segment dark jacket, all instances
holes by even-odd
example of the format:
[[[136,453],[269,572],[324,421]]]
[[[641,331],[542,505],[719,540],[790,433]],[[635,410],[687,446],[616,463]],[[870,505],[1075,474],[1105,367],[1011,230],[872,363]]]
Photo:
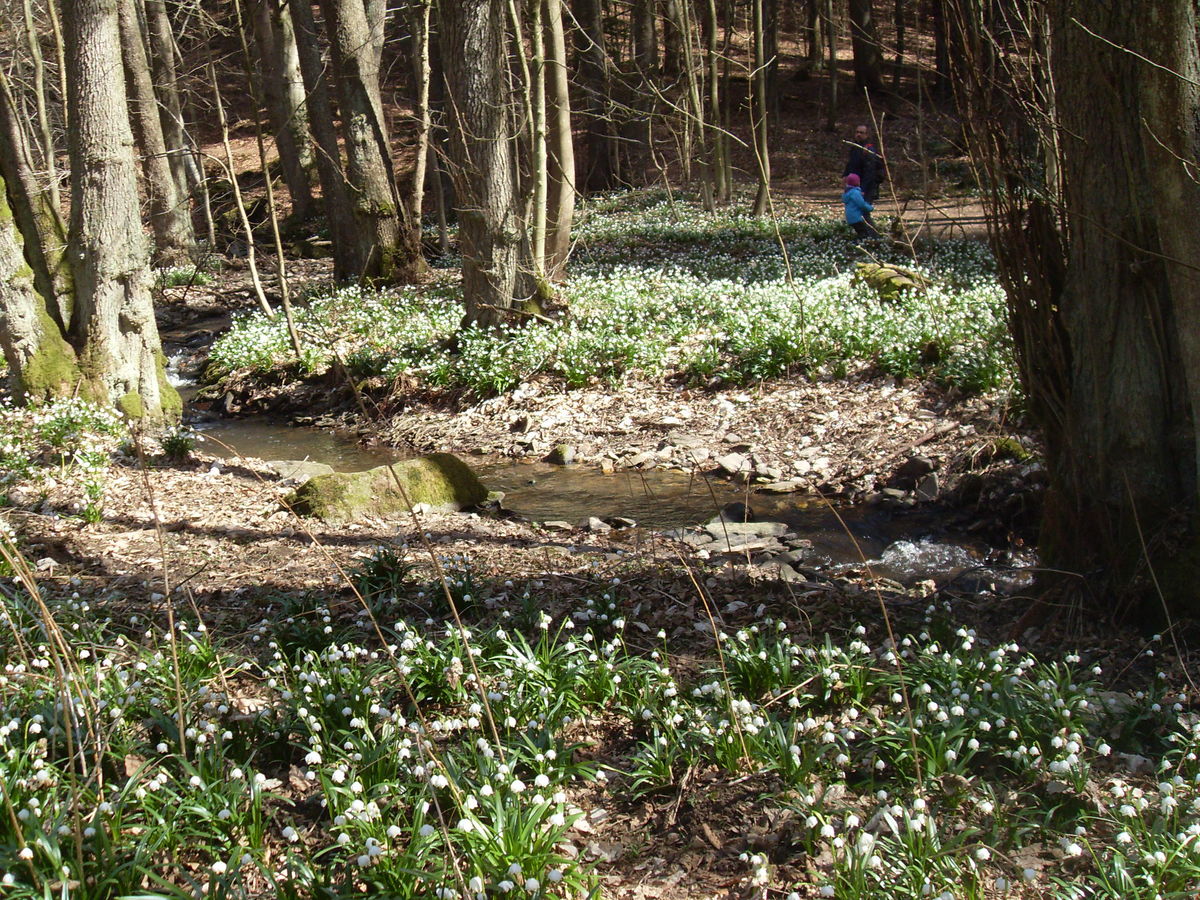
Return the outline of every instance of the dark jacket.
[[[870,140],[862,145],[852,145],[842,178],[852,173],[859,176],[864,197],[871,202],[875,201],[879,194],[879,185],[886,180],[886,169],[883,159],[878,153],[875,143]]]

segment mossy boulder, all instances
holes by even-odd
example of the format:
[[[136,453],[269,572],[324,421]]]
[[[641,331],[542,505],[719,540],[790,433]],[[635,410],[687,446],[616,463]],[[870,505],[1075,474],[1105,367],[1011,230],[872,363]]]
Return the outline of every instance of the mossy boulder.
[[[855,282],[868,284],[884,301],[895,302],[905,291],[927,287],[929,282],[927,278],[914,270],[899,265],[862,262],[857,265],[854,277]]]
[[[411,506],[422,504],[440,510],[455,510],[480,504],[487,499],[487,490],[468,466],[454,455],[440,453],[360,472],[327,474],[313,477],[298,488],[287,503],[302,514],[315,516],[333,525],[359,520],[367,516],[385,516],[407,513]]]

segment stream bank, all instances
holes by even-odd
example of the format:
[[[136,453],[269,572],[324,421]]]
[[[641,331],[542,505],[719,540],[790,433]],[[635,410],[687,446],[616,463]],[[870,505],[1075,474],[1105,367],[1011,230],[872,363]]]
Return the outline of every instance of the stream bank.
[[[265,380],[235,372],[188,404],[188,417],[205,442],[198,448],[224,470],[224,457],[274,480],[276,471],[253,461],[315,460],[341,471],[357,471],[428,452],[455,452],[470,462],[490,489],[504,493],[503,506],[518,520],[549,524],[567,537],[578,528],[592,540],[608,537],[609,523],[636,523],[636,541],[665,532],[681,537],[734,503],[749,507],[755,520],[782,523],[790,543],[749,548],[742,561],[785,576],[778,563],[799,565],[801,574],[878,565],[879,574],[908,583],[930,577],[946,582],[982,564],[1030,561],[1025,551],[1039,504],[1042,473],[1028,458],[1028,440],[1004,425],[1006,409],[996,398],[966,397],[926,381],[898,381],[864,366],[855,371],[780,378],[748,387],[706,386],[636,379],[567,389],[541,377],[509,392],[485,400],[364,381],[357,394],[332,373],[306,378]],[[163,304],[171,375],[186,393],[203,368],[207,348],[229,321],[218,300],[196,290]],[[703,530],[692,530],[688,546],[701,557],[713,554]],[[619,526],[614,537],[622,544],[632,539]],[[571,465],[551,464],[550,457],[571,459]]]

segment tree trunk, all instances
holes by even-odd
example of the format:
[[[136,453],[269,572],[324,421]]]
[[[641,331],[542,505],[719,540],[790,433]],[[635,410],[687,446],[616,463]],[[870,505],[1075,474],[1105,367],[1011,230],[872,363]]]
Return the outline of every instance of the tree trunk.
[[[705,51],[708,81],[707,85],[708,119],[710,126],[711,181],[713,186],[714,202],[721,204],[728,202],[732,193],[732,167],[727,138],[723,125],[720,86],[721,76],[718,37],[719,22],[717,12],[717,0],[707,0],[705,23]]]
[[[0,177],[0,348],[8,365],[9,377],[14,396],[21,400],[39,401],[70,394],[78,378],[78,369],[75,352],[63,337],[59,326],[50,314],[44,298],[35,290],[33,274],[24,257],[22,240],[7,202],[4,180]]]
[[[386,40],[386,25],[388,10],[388,0],[364,0],[365,11],[368,30],[370,35],[370,44],[374,54],[374,64],[377,72],[381,70],[383,53]]]
[[[293,26],[287,6],[277,0],[257,0],[254,7],[254,31],[259,58],[263,68],[261,77],[268,115],[280,161],[282,172],[292,203],[292,216],[302,220],[311,216],[314,159],[309,139],[309,126]]]
[[[177,83],[177,51],[171,26],[164,0],[145,0],[144,6],[149,40],[152,75],[159,103],[159,117],[178,196],[187,198],[200,183],[201,175],[190,142],[187,137]]]
[[[541,0],[529,0],[530,74],[529,90],[531,102],[526,112],[532,124],[531,164],[529,173],[532,197],[529,219],[532,257],[532,273],[538,282],[544,281],[546,270],[546,235],[548,214],[547,209],[549,182],[549,162],[547,140],[547,130],[545,37]]]
[[[633,48],[634,60],[636,67],[644,79],[652,79],[658,72],[658,62],[659,48],[655,12],[656,0],[633,0],[632,6]]]
[[[849,10],[856,88],[860,93],[864,90],[874,93],[882,90],[882,56],[878,39],[872,0],[849,0]]]
[[[809,68],[814,73],[819,71],[825,66],[824,55],[824,30],[822,15],[823,0],[806,0],[805,7],[805,21],[804,30],[807,52],[806,57]]]
[[[1148,561],[1168,599],[1194,608],[1200,552],[1179,553],[1157,538],[1186,521],[1197,540],[1197,424],[1200,420],[1200,283],[1195,266],[1200,256],[1200,234],[1189,225],[1200,199],[1195,173],[1200,100],[1195,11],[1191,0],[1165,0],[1149,8],[1091,0],[1057,0],[1050,5],[1055,104],[1060,118],[1065,210],[1069,222],[1066,278],[1059,302],[1070,351],[1070,379],[1061,438],[1048,444],[1051,489],[1041,541],[1046,564],[1080,572],[1102,572],[1110,587],[1124,588]]]
[[[179,196],[169,161],[139,19],[133,0],[116,0],[119,12],[120,43],[130,104],[130,118],[142,157],[142,165],[149,202],[150,221],[154,235],[156,265],[167,266],[183,264],[191,258],[195,244],[187,199]]]
[[[586,172],[583,179],[585,192],[612,190],[617,186],[617,149],[613,122],[612,73],[606,48],[607,41],[604,29],[603,0],[575,0],[572,11],[578,27],[575,33],[580,85],[584,93],[584,98],[587,157]]]
[[[431,30],[430,26],[431,0],[418,0],[405,5],[409,15],[408,23],[412,34],[412,58],[414,85],[414,117],[418,129],[413,172],[412,191],[408,207],[415,222],[419,228],[422,218],[425,184],[427,180],[428,161],[431,133],[430,94],[431,69],[430,46]]]
[[[668,80],[677,78],[684,70],[684,42],[686,38],[682,12],[680,6],[680,0],[661,0],[662,12],[662,73]]]
[[[82,395],[115,404],[131,418],[159,419],[179,416],[180,398],[164,377],[162,353],[150,296],[146,241],[140,221],[135,153],[122,74],[122,57],[116,0],[68,0],[63,4],[68,68],[69,146],[72,176],[71,259],[73,264],[76,302],[70,337],[80,357]]]
[[[935,46],[934,52],[935,78],[934,92],[940,96],[944,96],[951,90],[951,75],[949,21],[946,8],[947,4],[956,0],[931,0]]]
[[[13,217],[21,234],[26,258],[33,272],[35,288],[42,298],[46,298],[48,311],[60,329],[65,331],[71,321],[73,309],[73,288],[70,268],[66,258],[66,229],[59,210],[36,179],[18,109],[7,79],[0,70],[0,171],[7,183],[7,191]]]
[[[335,278],[341,282],[357,277],[355,253],[351,236],[355,226],[348,195],[334,120],[326,67],[323,61],[311,4],[306,0],[294,0],[291,5],[300,65],[306,92],[309,123],[316,146],[316,162],[326,216],[329,225],[334,251]]]
[[[752,110],[752,127],[759,182],[753,209],[754,216],[764,216],[769,206],[771,171],[770,167],[767,95],[768,91],[768,70],[766,65],[765,44],[764,0],[752,0],[754,69],[752,80],[753,97]]]
[[[545,0],[545,17],[549,94],[549,149],[552,166],[549,184],[546,274],[553,281],[562,281],[571,245],[571,229],[574,216],[576,192],[576,175],[569,89],[569,77],[561,0]]]
[[[636,170],[643,170],[646,159],[654,156],[654,119],[658,108],[657,89],[659,51],[655,11],[655,0],[633,0],[632,12],[634,73],[631,80],[633,95],[630,101],[630,108],[637,111],[627,121],[623,129],[623,143],[627,150],[626,157],[636,161]],[[624,179],[629,183],[634,179],[632,170]]]
[[[23,8],[27,45],[31,57],[33,80],[32,88],[36,104],[38,128],[50,199],[55,208],[62,208],[58,191],[57,152],[50,122],[45,81],[45,66],[40,46],[31,0],[24,0]]]
[[[347,163],[347,186],[354,226],[347,242],[354,276],[369,282],[415,281],[423,269],[418,232],[412,225],[397,190],[392,171],[390,145],[380,97],[378,62],[371,31],[362,0],[328,0],[323,6],[334,59]]]
[[[451,172],[455,187],[463,265],[463,288],[467,320],[490,326],[501,323],[512,306],[521,233],[518,225],[505,86],[504,0],[463,0],[439,5],[441,54],[446,82]]]
[[[825,126],[827,131],[833,132],[837,130],[837,125],[839,74],[837,63],[837,29],[834,14],[834,0],[822,0],[824,7],[823,23],[825,30],[826,39],[825,43],[828,55],[828,79],[829,83],[827,112]]]

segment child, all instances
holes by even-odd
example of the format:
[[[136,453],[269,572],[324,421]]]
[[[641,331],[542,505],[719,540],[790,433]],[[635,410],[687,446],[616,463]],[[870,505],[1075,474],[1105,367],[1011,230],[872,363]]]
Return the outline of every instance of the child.
[[[865,198],[860,186],[860,176],[854,173],[845,176],[846,189],[841,197],[844,205],[846,222],[851,226],[859,237],[865,239],[877,239],[879,235],[870,218],[873,207]]]

